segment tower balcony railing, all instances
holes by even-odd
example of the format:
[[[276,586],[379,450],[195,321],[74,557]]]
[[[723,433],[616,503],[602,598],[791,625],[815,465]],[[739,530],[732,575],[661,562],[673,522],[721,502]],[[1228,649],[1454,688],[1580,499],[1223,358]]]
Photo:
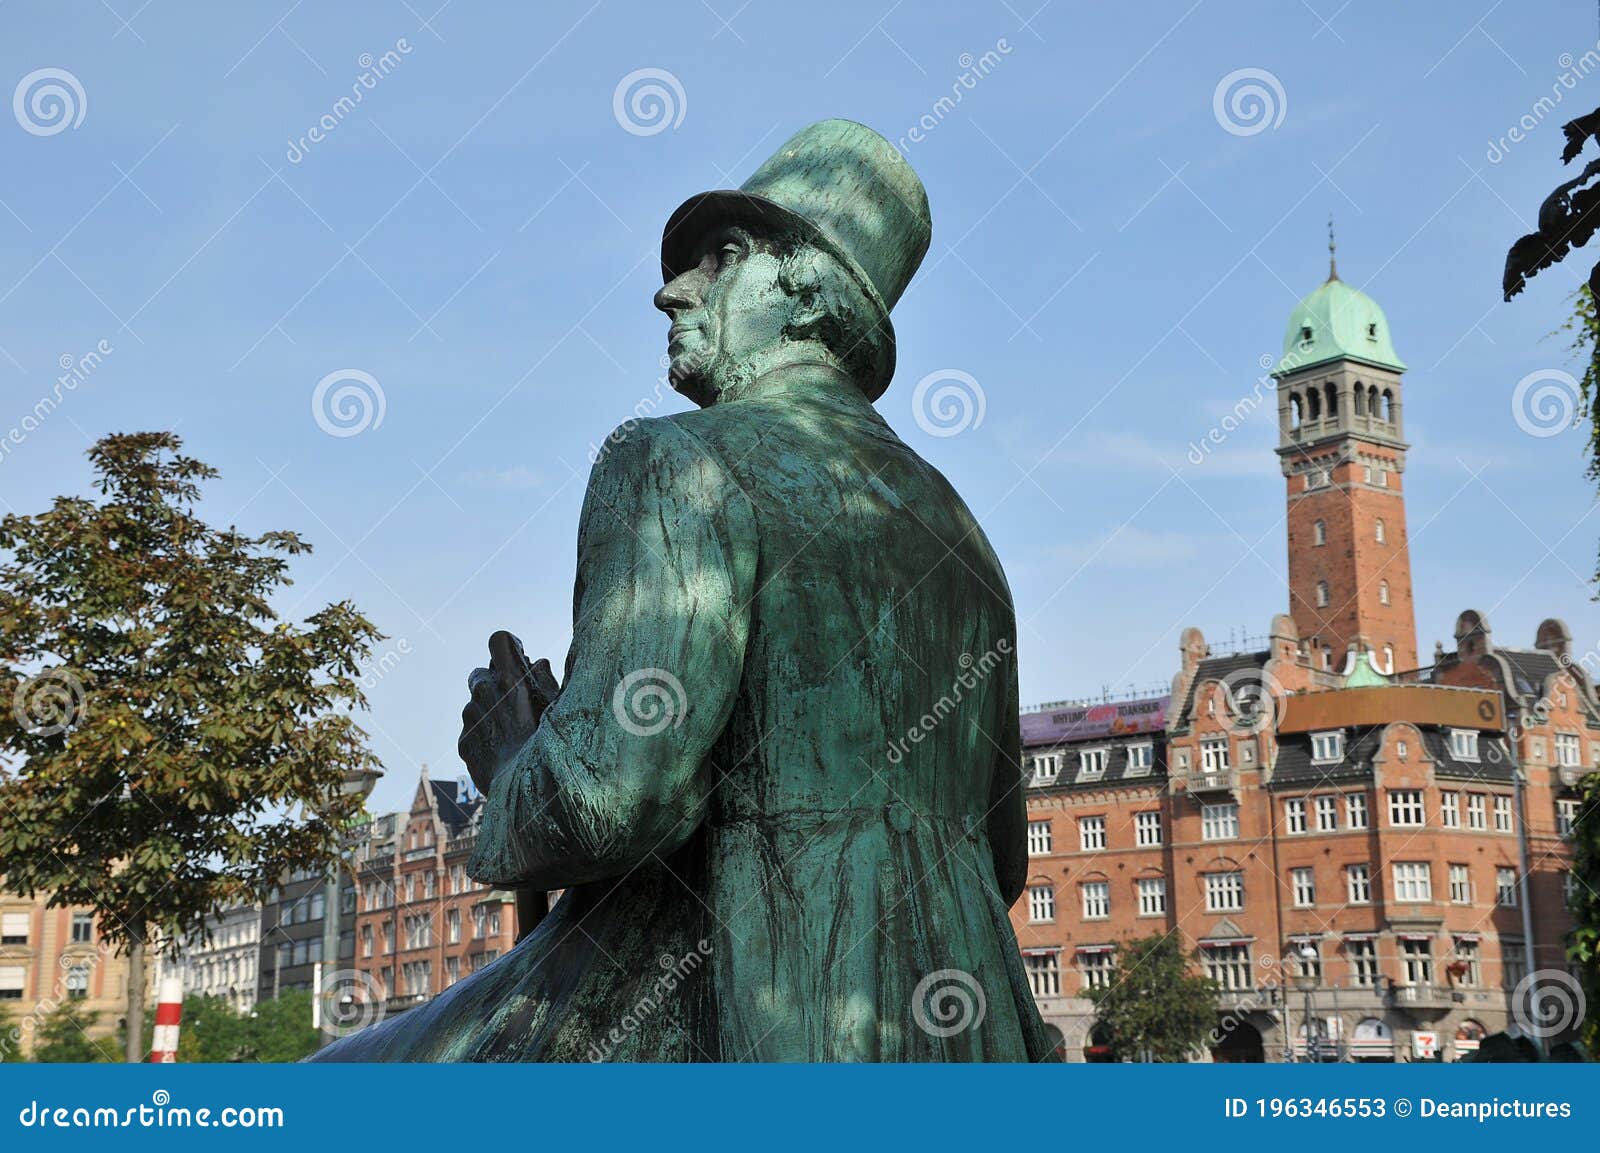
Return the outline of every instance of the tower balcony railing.
[[[1187,789],[1192,794],[1207,794],[1232,793],[1236,791],[1238,786],[1237,770],[1229,769],[1195,770],[1190,772],[1187,778]]]

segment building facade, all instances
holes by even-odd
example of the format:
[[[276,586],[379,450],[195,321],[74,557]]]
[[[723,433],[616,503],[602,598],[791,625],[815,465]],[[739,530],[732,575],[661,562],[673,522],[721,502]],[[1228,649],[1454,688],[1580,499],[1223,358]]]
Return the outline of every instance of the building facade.
[[[247,1013],[253,1010],[259,996],[258,973],[260,962],[263,905],[249,902],[233,907],[206,921],[205,931],[191,934],[177,951],[164,951],[160,967],[163,976],[176,976],[181,980],[185,996],[211,997],[226,1001],[236,1012]]]
[[[515,897],[511,893],[482,886],[467,876],[466,866],[474,845],[484,801],[465,777],[447,782],[429,780],[425,766],[409,812],[396,815],[392,836],[370,845],[356,865],[359,908],[355,918],[355,997],[381,1004],[384,1012],[402,1011],[437,995],[510,949],[517,937]],[[355,1015],[369,1021],[376,1010]]]
[[[1563,972],[1570,860],[1565,834],[1576,813],[1577,781],[1600,764],[1600,709],[1591,675],[1600,658],[1575,660],[1565,625],[1546,620],[1530,649],[1499,649],[1481,612],[1460,614],[1454,650],[1419,668],[1403,492],[1402,363],[1395,353],[1381,308],[1331,274],[1291,315],[1277,376],[1280,468],[1286,480],[1289,612],[1274,617],[1262,642],[1235,653],[1213,652],[1199,629],[1185,629],[1170,694],[1155,698],[1045,707],[1023,715],[1031,876],[1012,916],[1035,997],[1069,1060],[1126,1057],[1096,1025],[1088,991],[1109,983],[1120,944],[1156,934],[1172,935],[1221,990],[1208,1055],[1218,1061],[1460,1059],[1512,1022],[1535,982]]]
[[[113,1037],[125,1016],[128,987],[127,959],[105,943],[98,930],[98,913],[83,907],[49,907],[43,894],[31,899],[0,891],[0,1004],[8,1019],[0,1043],[9,1053],[30,1053],[38,1024],[60,1005],[71,1002],[94,1018],[87,1031],[94,1037]]]

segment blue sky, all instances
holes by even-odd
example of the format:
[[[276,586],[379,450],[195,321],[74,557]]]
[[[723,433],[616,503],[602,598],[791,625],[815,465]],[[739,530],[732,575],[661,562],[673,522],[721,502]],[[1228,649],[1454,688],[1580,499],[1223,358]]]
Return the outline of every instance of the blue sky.
[[[0,433],[53,394],[63,358],[101,362],[0,457],[0,507],[33,512],[88,478],[83,451],[110,430],[174,428],[224,475],[209,491],[207,514],[253,531],[297,528],[317,544],[282,606],[296,615],[350,597],[389,634],[368,727],[390,771],[376,803],[402,805],[426,760],[437,776],[459,772],[454,746],[465,677],[496,627],[560,663],[569,635],[576,518],[591,444],[657,393],[666,320],[650,307],[667,214],[689,193],[740,182],[789,132],[814,119],[846,115],[906,141],[929,190],[934,244],[897,314],[898,378],[878,403],[913,446],[948,475],[974,508],[1004,560],[1018,605],[1023,695],[1029,702],[1165,682],[1176,666],[1177,634],[1199,624],[1216,644],[1285,608],[1282,487],[1270,404],[1259,409],[1199,466],[1190,447],[1250,393],[1291,309],[1326,276],[1326,217],[1337,217],[1341,276],[1386,309],[1406,374],[1407,477],[1420,650],[1448,638],[1456,613],[1487,612],[1502,643],[1530,644],[1537,622],[1559,614],[1582,652],[1600,643],[1600,611],[1588,602],[1600,520],[1583,476],[1582,434],[1530,436],[1512,418],[1513,390],[1529,373],[1573,367],[1554,329],[1588,260],[1539,278],[1505,306],[1497,293],[1504,251],[1561,176],[1559,123],[1600,103],[1600,74],[1575,77],[1600,33],[1592,4],[9,3],[0,8],[0,97],[35,78],[18,115],[0,116]],[[983,417],[956,435],[930,436],[913,417],[916,383],[955,370],[977,382]],[[1268,97],[1266,122],[1217,114],[1219,84],[1247,68]],[[312,406],[319,381],[383,403],[357,433]],[[623,79],[648,68],[671,106],[665,123],[631,111]],[[66,124],[26,99],[62,85]],[[1566,70],[1574,86],[1548,114],[1534,111]]]

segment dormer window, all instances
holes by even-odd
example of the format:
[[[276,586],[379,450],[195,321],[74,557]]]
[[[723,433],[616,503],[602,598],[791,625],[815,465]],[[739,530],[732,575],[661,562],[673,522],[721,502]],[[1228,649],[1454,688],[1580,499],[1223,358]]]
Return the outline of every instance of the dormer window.
[[[1377,334],[1377,326],[1376,322],[1372,322],[1367,325],[1367,338],[1372,341],[1376,341],[1378,337]]]
[[[1333,763],[1343,760],[1344,735],[1342,731],[1312,733],[1312,744],[1313,762],[1318,763]]]
[[[1300,331],[1300,343],[1302,348],[1310,346],[1313,342],[1313,329],[1308,325],[1302,327]]]
[[[1097,780],[1104,775],[1108,762],[1109,750],[1105,748],[1080,751],[1080,762],[1078,780]]]
[[[1475,761],[1479,759],[1478,743],[1479,735],[1476,730],[1452,729],[1450,733],[1450,747],[1452,756],[1458,760]]]

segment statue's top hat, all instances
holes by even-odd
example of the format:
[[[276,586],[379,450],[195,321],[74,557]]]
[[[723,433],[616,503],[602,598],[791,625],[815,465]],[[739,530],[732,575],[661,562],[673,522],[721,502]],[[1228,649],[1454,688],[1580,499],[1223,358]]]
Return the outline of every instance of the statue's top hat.
[[[690,268],[696,246],[710,229],[734,222],[791,228],[836,258],[850,272],[879,313],[878,326],[885,338],[886,353],[879,379],[865,383],[869,399],[876,399],[886,389],[894,369],[894,333],[888,316],[923,259],[931,239],[931,218],[925,189],[912,167],[887,140],[863,125],[847,120],[822,120],[798,131],[737,190],[708,191],[690,198],[673,213],[664,230],[661,253],[664,279],[668,281]]]

